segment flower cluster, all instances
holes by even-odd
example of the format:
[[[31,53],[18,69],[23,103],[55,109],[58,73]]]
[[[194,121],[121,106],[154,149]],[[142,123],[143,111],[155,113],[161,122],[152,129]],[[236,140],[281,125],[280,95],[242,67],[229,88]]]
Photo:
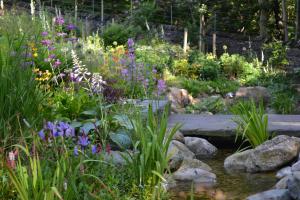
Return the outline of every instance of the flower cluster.
[[[49,122],[45,123],[44,128],[38,132],[38,136],[42,139],[42,141],[51,143],[54,138],[59,138],[70,139],[71,143],[71,147],[69,148],[73,148],[73,152],[75,156],[79,156],[79,150],[81,150],[84,154],[86,150],[90,149],[92,154],[96,154],[102,151],[102,147],[101,145],[91,144],[90,140],[87,134],[86,134],[82,132],[80,136],[76,136],[75,130],[72,126],[67,123],[60,121],[62,122],[53,122],[47,121]],[[110,150],[110,146],[108,144],[106,147],[106,150],[109,154]]]
[[[71,73],[70,72],[70,77],[71,81],[78,83],[82,83],[82,86],[84,86],[84,82],[87,86],[88,85],[86,89],[91,90],[92,93],[94,94],[98,94],[102,93],[103,89],[103,87],[106,83],[103,79],[103,77],[98,73],[93,73],[93,74],[90,72],[88,70],[82,63],[77,56],[74,50],[72,50],[73,67]]]
[[[54,137],[60,137],[58,136],[65,137],[74,137],[75,135],[75,129],[68,124],[69,123],[62,122],[54,123],[49,121],[45,124],[43,129],[39,131],[38,135],[42,140],[46,140],[51,138]]]
[[[42,71],[37,68],[33,69],[34,74],[36,75],[35,80],[43,82],[46,81],[50,80],[52,76],[52,73],[47,70],[43,71]]]

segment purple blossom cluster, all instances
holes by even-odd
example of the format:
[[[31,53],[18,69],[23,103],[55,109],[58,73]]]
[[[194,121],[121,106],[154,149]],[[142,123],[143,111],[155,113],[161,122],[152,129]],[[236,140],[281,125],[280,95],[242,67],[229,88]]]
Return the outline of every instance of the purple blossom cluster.
[[[52,122],[48,121],[44,126],[43,129],[38,132],[38,136],[40,137],[42,141],[51,143],[54,138],[58,138],[61,137],[65,139],[70,139],[71,142],[72,140],[73,148],[73,152],[75,156],[79,156],[79,149],[83,152],[85,152],[85,150],[90,149],[92,154],[96,154],[100,152],[101,152],[102,148],[101,145],[99,145],[91,144],[90,140],[87,134],[86,134],[82,132],[80,136],[76,136],[75,131],[75,130],[72,126],[67,123],[61,121],[59,122]],[[107,151],[110,149],[106,149]]]
[[[149,90],[153,90],[158,91],[154,94],[160,95],[165,91],[167,87],[165,81],[162,79],[158,79],[158,75],[157,71],[155,67],[154,68],[153,66],[151,71],[151,67],[146,65],[142,63],[136,63],[136,61],[134,43],[133,39],[129,38],[127,42],[128,52],[127,58],[122,58],[119,62],[120,66],[122,66],[121,71],[121,77],[132,84],[138,84]]]

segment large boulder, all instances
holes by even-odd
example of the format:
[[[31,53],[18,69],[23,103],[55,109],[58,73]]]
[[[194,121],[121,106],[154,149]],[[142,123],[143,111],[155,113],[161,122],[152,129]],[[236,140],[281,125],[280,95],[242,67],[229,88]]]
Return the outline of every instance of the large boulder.
[[[217,148],[206,140],[201,138],[193,137],[185,137],[185,145],[195,154],[197,159],[208,158],[215,156],[217,153]]]
[[[294,200],[300,200],[300,172],[296,172],[288,179],[287,183],[287,187],[290,195]]]
[[[169,162],[169,166],[172,172],[178,169],[181,165],[184,159],[188,159],[188,158],[192,159],[195,158],[195,154],[188,149],[184,144],[176,140],[172,140],[169,146],[167,154],[170,159]]]
[[[202,184],[206,186],[212,186],[216,184],[216,175],[211,172],[198,168],[183,168],[173,173],[172,178],[177,182],[190,182],[198,184]]]
[[[290,198],[288,190],[284,189],[272,189],[274,190],[269,190],[264,192],[253,195],[248,197],[247,200],[291,200],[291,196]]]
[[[245,151],[245,152],[234,154],[226,158],[224,163],[224,167],[228,170],[233,171],[237,170],[240,171],[244,171],[253,173],[256,172],[271,171],[283,166],[287,164],[296,159],[299,153],[300,149],[300,139],[298,138],[281,135],[276,137],[271,140],[267,141],[254,149]]]
[[[300,161],[298,161],[292,165],[291,170],[293,172],[295,172],[300,171]]]
[[[171,87],[169,88],[169,92],[167,95],[169,101],[171,101],[171,107],[172,111],[177,113],[179,112],[183,112],[185,107],[193,102],[193,98],[192,96],[188,94],[188,91],[184,89],[180,89],[175,87]]]
[[[253,100],[258,103],[259,102],[262,100],[264,103],[268,103],[270,100],[271,95],[267,89],[267,88],[259,86],[255,86],[257,87],[240,87],[236,93],[235,96],[237,99],[249,100]]]
[[[126,165],[127,163],[127,161],[123,158],[125,157],[130,160],[130,155],[128,153],[117,151],[110,151],[109,153],[105,153],[104,158],[104,159],[106,162],[110,162],[116,165]]]
[[[205,170],[211,172],[212,170],[210,166],[203,162],[197,159],[185,158],[187,159],[184,159],[179,169],[180,170],[190,168],[197,168]]]
[[[288,167],[285,167],[280,170],[276,173],[276,178],[280,179],[284,178],[284,177],[292,174],[292,169],[289,165]]]
[[[247,151],[239,152],[238,152],[226,158],[224,162],[224,168],[229,171],[246,171],[246,163],[250,155],[250,153],[254,150],[245,150]]]

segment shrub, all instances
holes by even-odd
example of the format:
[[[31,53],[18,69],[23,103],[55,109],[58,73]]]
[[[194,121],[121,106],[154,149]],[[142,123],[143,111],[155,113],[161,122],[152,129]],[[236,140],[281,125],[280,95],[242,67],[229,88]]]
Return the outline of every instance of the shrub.
[[[128,38],[135,38],[139,31],[139,29],[132,26],[126,26],[121,24],[113,23],[109,25],[108,26],[104,31],[103,36],[103,38],[105,46],[107,46],[111,45],[115,42],[117,42],[119,44],[126,44]]]
[[[219,113],[225,111],[225,104],[224,100],[220,97],[211,96],[211,97],[206,98],[202,100],[198,103],[194,105],[188,107],[187,110],[189,112],[193,112],[194,110],[202,112],[206,111],[216,114],[214,113]]]
[[[286,65],[290,64],[289,63],[287,59],[287,48],[282,42],[278,41],[274,42],[273,42],[266,44],[263,45],[263,49],[265,52],[267,58],[268,64],[275,68],[279,68],[284,69]]]
[[[240,137],[244,142],[249,142],[252,148],[254,148],[268,140],[270,137],[268,130],[268,116],[264,113],[264,109],[262,104],[261,102],[258,108],[257,107],[254,101],[249,101],[251,102],[239,102],[239,104],[232,109],[232,112],[238,116],[233,119],[237,124],[237,130],[236,139]]]
[[[282,114],[290,114],[294,112],[296,107],[297,100],[295,96],[292,94],[286,92],[284,93],[279,93],[275,94],[272,98],[271,106],[275,109],[277,113]]]
[[[255,65],[246,61],[245,57],[241,56],[237,54],[229,55],[228,53],[224,53],[220,58],[222,69],[223,72],[228,78],[233,79],[249,79],[249,77],[247,76],[256,75],[258,72],[259,74],[259,69],[255,67]]]

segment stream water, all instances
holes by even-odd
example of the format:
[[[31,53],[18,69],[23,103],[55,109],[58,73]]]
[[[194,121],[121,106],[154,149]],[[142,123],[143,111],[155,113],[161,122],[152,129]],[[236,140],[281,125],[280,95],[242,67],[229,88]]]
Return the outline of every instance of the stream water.
[[[226,172],[223,166],[225,158],[235,152],[231,149],[219,149],[217,156],[211,159],[203,160],[206,163],[213,169],[212,172],[216,174],[217,178],[217,183],[216,187],[209,189],[194,185],[194,188],[189,185],[184,185],[180,186],[180,191],[173,192],[172,199],[177,200],[185,199],[204,200],[242,200],[251,195],[260,192],[271,189],[276,183],[275,173],[261,173],[255,174],[241,173],[237,173],[231,174]],[[189,194],[193,193],[193,195]]]

